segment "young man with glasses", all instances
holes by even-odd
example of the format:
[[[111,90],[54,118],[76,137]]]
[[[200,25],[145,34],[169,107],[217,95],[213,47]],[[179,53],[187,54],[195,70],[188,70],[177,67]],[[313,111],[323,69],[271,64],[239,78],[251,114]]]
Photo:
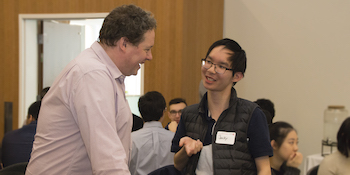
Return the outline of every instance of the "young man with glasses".
[[[173,132],[176,132],[176,130],[178,123],[179,123],[182,111],[187,105],[185,99],[179,98],[173,98],[169,103],[169,108],[168,115],[171,121],[171,122],[168,123],[166,127],[165,125],[165,129],[169,130]]]
[[[233,86],[243,78],[246,68],[246,55],[238,43],[230,39],[222,39],[212,44],[207,53],[206,58],[201,60],[202,64],[202,76],[203,84],[207,91],[204,95],[200,103],[186,107],[182,112],[181,119],[173,140],[171,151],[176,153],[174,159],[174,165],[178,170],[182,171],[186,174],[246,174],[271,175],[269,159],[273,152],[270,143],[268,128],[265,116],[257,104],[237,97],[236,91]]]

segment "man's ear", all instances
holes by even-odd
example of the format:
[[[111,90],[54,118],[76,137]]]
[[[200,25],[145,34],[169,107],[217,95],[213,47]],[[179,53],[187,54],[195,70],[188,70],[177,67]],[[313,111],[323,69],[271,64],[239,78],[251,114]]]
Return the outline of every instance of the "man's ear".
[[[122,37],[117,41],[116,46],[118,46],[122,51],[126,51],[126,46],[127,48],[128,41],[126,37]]]
[[[232,78],[233,82],[237,82],[241,80],[243,77],[243,73],[241,72],[236,72],[233,76],[233,80]]]
[[[164,108],[162,117],[157,121],[162,122],[163,122],[165,115],[167,111],[167,109],[165,109]]]

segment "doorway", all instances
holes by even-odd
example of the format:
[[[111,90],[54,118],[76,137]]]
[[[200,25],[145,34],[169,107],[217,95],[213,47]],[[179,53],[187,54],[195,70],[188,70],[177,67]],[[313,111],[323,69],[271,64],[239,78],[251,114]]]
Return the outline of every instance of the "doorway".
[[[104,18],[109,13],[95,13],[91,14],[19,14],[19,40],[20,45],[19,58],[19,111],[18,126],[21,127],[25,122],[28,107],[36,100],[41,89],[51,85],[55,78],[70,60],[74,59],[80,52],[86,48],[90,47],[93,42],[97,40],[98,36],[98,32],[102,24]],[[137,101],[139,97],[143,92],[143,65],[136,76],[127,77],[125,81],[126,87],[126,96],[129,102],[132,112],[138,115]],[[54,36],[60,32],[65,32],[64,35],[69,37]],[[73,40],[69,39],[76,38]]]

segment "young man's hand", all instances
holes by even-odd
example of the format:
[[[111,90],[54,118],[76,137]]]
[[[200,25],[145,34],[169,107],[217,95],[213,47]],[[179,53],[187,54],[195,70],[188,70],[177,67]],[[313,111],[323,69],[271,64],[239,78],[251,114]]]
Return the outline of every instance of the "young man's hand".
[[[203,144],[199,139],[195,140],[191,138],[186,136],[186,137],[181,138],[179,144],[180,147],[184,147],[186,152],[187,156],[190,157],[195,154],[196,154],[203,148]]]

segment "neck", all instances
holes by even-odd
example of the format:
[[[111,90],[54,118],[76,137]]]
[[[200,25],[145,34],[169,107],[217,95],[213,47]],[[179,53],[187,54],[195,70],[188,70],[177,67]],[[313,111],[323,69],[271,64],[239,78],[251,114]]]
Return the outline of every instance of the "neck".
[[[208,107],[211,114],[211,117],[216,121],[217,121],[222,112],[229,107],[229,103],[231,95],[231,88],[230,91],[224,90],[226,91],[208,91]]]
[[[279,171],[280,171],[280,167],[281,167],[284,161],[278,158],[276,154],[274,154],[274,156],[269,158],[271,167],[276,170]]]
[[[116,46],[109,46],[101,42],[99,42],[99,43],[109,57],[112,61],[118,68],[121,72],[123,67],[123,63],[120,61],[124,59],[121,59],[121,55],[116,44]]]

